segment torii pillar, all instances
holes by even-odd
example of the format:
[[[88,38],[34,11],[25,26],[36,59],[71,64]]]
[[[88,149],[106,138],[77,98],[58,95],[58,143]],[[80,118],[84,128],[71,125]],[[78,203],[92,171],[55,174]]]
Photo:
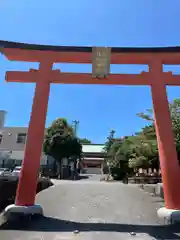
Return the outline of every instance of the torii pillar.
[[[172,126],[171,116],[170,114],[168,100],[166,90],[166,77],[168,77],[168,73],[163,73],[163,66],[161,61],[154,59],[149,66],[149,76],[151,83],[152,100],[153,102],[154,114],[156,133],[159,153],[162,176],[163,187],[165,203],[165,207],[158,210],[158,216],[161,218],[166,219],[172,222],[176,221],[180,221],[180,193],[179,189],[180,177],[180,168],[177,155]]]
[[[42,147],[44,139],[44,135],[46,118],[47,112],[49,95],[50,91],[50,80],[52,69],[53,62],[47,58],[43,58],[43,59],[40,63],[40,67],[36,74],[38,74],[38,78],[36,84],[31,114],[28,131],[25,150],[24,155],[24,159],[22,164],[22,168],[19,180],[18,188],[16,194],[15,205],[8,206],[5,210],[7,217],[8,213],[39,214],[43,214],[43,211],[40,205],[35,205],[35,200],[37,184],[40,162],[42,151]]]

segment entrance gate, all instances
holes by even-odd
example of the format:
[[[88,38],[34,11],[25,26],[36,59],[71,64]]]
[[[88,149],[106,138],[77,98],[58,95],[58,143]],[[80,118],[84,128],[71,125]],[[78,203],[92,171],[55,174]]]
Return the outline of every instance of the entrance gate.
[[[50,83],[71,84],[96,84],[119,85],[146,85],[151,87],[153,105],[156,131],[160,160],[166,210],[180,210],[180,190],[179,186],[180,180],[180,167],[178,162],[172,127],[171,118],[168,106],[168,101],[166,91],[166,85],[175,86],[180,86],[180,75],[173,75],[172,72],[163,72],[163,64],[173,65],[180,64],[180,47],[154,48],[121,48],[63,47],[36,45],[0,41],[0,51],[6,56],[8,60],[16,61],[39,62],[40,64],[39,70],[31,69],[27,72],[19,71],[6,71],[6,82],[36,83],[34,98],[33,102],[26,143],[23,163],[16,196],[15,206],[33,206],[35,200],[38,170],[39,168],[43,142],[50,87]],[[149,71],[138,74],[110,74],[110,64],[145,64],[149,66]],[[92,63],[92,74],[86,73],[72,73],[60,72],[60,70],[52,70],[54,63]]]

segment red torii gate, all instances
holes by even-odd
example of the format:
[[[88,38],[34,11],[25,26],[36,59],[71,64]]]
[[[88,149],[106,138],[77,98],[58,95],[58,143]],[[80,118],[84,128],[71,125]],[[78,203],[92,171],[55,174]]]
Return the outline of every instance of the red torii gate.
[[[147,85],[151,87],[155,121],[156,132],[159,151],[165,202],[166,208],[160,209],[158,214],[162,217],[171,217],[174,210],[179,217],[180,211],[180,189],[178,183],[180,183],[180,167],[178,162],[172,127],[171,118],[168,106],[168,101],[166,91],[166,85],[176,86],[180,86],[180,75],[174,75],[170,72],[163,72],[163,64],[180,64],[180,47],[154,48],[111,48],[110,64],[145,64],[149,66],[149,72],[143,72],[139,74],[109,74],[104,78],[93,77],[92,74],[84,73],[67,73],[52,69],[54,63],[92,63],[92,57],[93,47],[61,47],[37,45],[0,41],[0,51],[6,56],[8,60],[16,61],[39,62],[40,64],[39,70],[31,69],[25,72],[19,71],[8,71],[6,74],[6,82],[36,83],[35,91],[26,144],[23,163],[17,191],[15,205],[7,207],[7,211],[17,212],[22,210],[22,206],[25,209],[33,208],[35,200],[37,179],[44,136],[45,125],[50,87],[50,83],[73,84],[96,84],[119,85]]]

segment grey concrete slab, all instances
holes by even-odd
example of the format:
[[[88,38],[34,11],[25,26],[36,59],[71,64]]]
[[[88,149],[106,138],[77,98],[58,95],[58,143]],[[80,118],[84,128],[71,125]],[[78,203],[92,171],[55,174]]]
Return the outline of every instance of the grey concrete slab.
[[[2,225],[0,229],[0,240],[40,240],[81,239],[87,240],[92,239],[104,240],[108,239],[137,239],[180,239],[178,231],[180,232],[180,226],[164,226],[157,217],[157,209],[163,206],[163,202],[159,202],[158,198],[151,196],[139,188],[139,186],[132,184],[125,185],[118,182],[106,182],[82,180],[83,181],[58,181],[56,185],[38,194],[36,202],[42,206],[44,210],[45,216],[31,221],[23,220],[12,223]]]
[[[139,186],[145,190],[143,191],[150,192],[148,193],[153,194],[162,198],[164,198],[163,185],[162,183],[159,183],[155,184],[142,184]]]

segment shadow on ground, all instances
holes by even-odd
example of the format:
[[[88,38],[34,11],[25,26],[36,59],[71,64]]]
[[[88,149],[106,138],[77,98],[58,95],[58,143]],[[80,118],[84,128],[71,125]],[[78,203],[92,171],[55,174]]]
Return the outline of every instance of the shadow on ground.
[[[76,176],[76,179],[74,180],[79,180],[88,179],[92,176],[90,175],[80,175]]]
[[[0,231],[7,230],[31,231],[52,232],[72,232],[76,230],[80,232],[91,232],[95,231],[100,232],[98,231],[107,232],[125,232],[129,233],[133,232],[138,234],[139,233],[145,233],[157,239],[180,239],[176,234],[180,231],[180,226],[178,225],[133,225],[125,224],[103,223],[84,223],[68,221],[47,217],[38,217],[38,218],[27,220],[22,219],[14,222],[7,222],[0,226]]]

